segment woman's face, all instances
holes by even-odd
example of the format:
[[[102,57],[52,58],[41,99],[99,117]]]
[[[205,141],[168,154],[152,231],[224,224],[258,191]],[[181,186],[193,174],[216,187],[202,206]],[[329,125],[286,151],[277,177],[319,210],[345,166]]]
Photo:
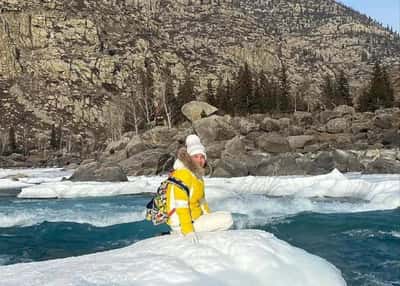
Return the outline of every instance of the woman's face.
[[[191,156],[192,160],[199,166],[203,168],[204,168],[206,161],[205,156],[202,154],[196,154]]]

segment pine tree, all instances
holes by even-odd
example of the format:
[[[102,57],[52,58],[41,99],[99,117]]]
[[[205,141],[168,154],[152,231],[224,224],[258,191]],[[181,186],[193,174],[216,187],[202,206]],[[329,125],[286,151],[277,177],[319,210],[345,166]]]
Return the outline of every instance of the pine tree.
[[[273,79],[270,81],[269,82],[269,89],[267,90],[266,97],[266,112],[276,112],[277,110],[277,105],[279,100],[279,96],[280,90],[279,83]]]
[[[225,106],[224,110],[229,114],[231,115],[235,115],[235,103],[234,98],[233,87],[231,82],[228,78],[226,81],[225,92],[225,96],[223,100],[223,106]]]
[[[17,151],[17,147],[15,131],[14,127],[11,126],[9,129],[9,132],[8,145],[10,153],[15,153]]]
[[[57,148],[59,148],[61,150],[63,146],[62,147],[63,142],[62,127],[61,121],[58,126],[56,136]]]
[[[383,90],[384,90],[382,98],[383,106],[383,107],[388,108],[393,107],[394,105],[395,98],[394,97],[394,91],[392,87],[391,82],[389,78],[389,76],[385,67],[383,67],[382,70],[382,74]]]
[[[276,111],[279,112],[286,112],[290,110],[290,102],[289,97],[290,99],[289,88],[286,66],[283,63],[279,80],[279,88],[278,93],[276,97]]]
[[[243,114],[248,114],[251,99],[250,99],[253,95],[253,85],[251,72],[249,68],[247,62],[244,66],[239,69],[239,73],[234,86],[234,93],[233,97],[234,107],[234,114],[245,115]]]
[[[53,123],[50,136],[50,147],[55,150],[56,149],[57,149],[59,144],[57,142],[57,138],[55,125]]]
[[[276,87],[274,83],[270,82],[264,73],[260,73],[258,78],[258,87],[256,100],[258,103],[259,108],[259,112],[265,113],[274,110],[276,106]]]
[[[217,88],[216,99],[218,108],[231,115],[235,115],[234,101],[233,90],[231,80],[227,79],[225,84],[224,84],[222,79],[220,79],[219,84]]]
[[[343,70],[341,70],[339,74],[339,76],[337,80],[336,87],[335,96],[336,100],[335,100],[337,105],[345,104],[346,105],[352,106],[352,100],[351,100],[349,84],[346,76]]]
[[[226,93],[226,89],[223,83],[223,80],[220,78],[218,82],[217,90],[216,91],[215,102],[216,102],[215,106],[220,109],[226,111],[224,104],[225,103]]]
[[[194,87],[193,81],[191,80],[190,75],[189,73],[186,73],[186,77],[185,78],[184,83],[179,86],[178,95],[178,100],[180,105],[183,106],[184,104],[194,100],[196,100],[195,92]]]
[[[261,89],[261,74],[258,74],[254,80],[254,95],[249,107],[249,112],[252,113],[261,113],[262,111],[263,97],[263,93]]]
[[[373,70],[372,78],[368,86],[360,97],[359,100],[359,111],[375,111],[375,109],[392,107],[394,104],[394,94],[386,69],[381,67],[380,62],[376,61]]]
[[[212,82],[212,80],[208,80],[207,86],[207,90],[206,99],[208,103],[214,106],[217,106],[216,94],[213,87]]]
[[[332,109],[336,104],[336,82],[332,80],[332,79],[328,74],[324,76],[324,81],[321,88],[322,90],[322,99],[323,103],[327,109]]]

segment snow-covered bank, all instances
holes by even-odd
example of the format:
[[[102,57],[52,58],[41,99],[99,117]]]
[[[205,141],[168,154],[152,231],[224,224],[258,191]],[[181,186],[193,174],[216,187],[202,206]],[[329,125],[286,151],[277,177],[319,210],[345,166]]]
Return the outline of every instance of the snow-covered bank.
[[[63,178],[68,177],[72,174],[72,170],[66,170],[59,168],[36,168],[34,169],[0,169],[0,196],[3,194],[8,192],[12,189],[14,196],[18,193],[20,189],[42,183],[51,182],[60,182]],[[14,177],[18,179],[14,179]]]
[[[299,198],[327,197],[344,198],[352,198],[365,201],[375,205],[370,209],[392,209],[400,206],[400,176],[387,176],[386,180],[376,180],[376,174],[373,180],[369,181],[367,176],[358,176],[347,177],[334,169],[330,174],[306,177],[252,177],[226,178],[206,178],[207,197],[210,201],[240,195],[263,195],[277,197],[287,196]],[[24,188],[20,194],[19,198],[68,198],[92,196],[108,196],[134,194],[149,192],[154,192],[164,177],[135,177],[124,183],[101,183],[89,182],[77,183],[67,182],[47,183],[35,186]]]
[[[1,195],[1,194],[6,192],[10,190],[20,190],[25,187],[29,187],[33,185],[32,184],[24,183],[25,182],[16,181],[9,179],[0,179],[0,197]]]
[[[200,234],[200,245],[194,245],[183,237],[175,236],[163,236],[141,241],[125,248],[78,257],[0,267],[2,286],[13,286],[28,285],[33,286],[52,285],[56,286],[71,285],[83,286],[88,285],[200,285],[250,285],[254,286],[263,285],[285,286],[290,285],[313,286],[317,285],[332,286],[346,285],[339,270],[322,258],[312,255],[301,249],[296,248],[266,232],[253,230],[232,231]]]
[[[65,170],[61,168],[33,168],[31,169],[0,169],[0,179],[3,179],[7,177],[22,175],[19,181],[32,184],[36,184],[46,182],[50,182],[61,181],[62,178],[67,177],[67,178],[71,176],[74,170]]]

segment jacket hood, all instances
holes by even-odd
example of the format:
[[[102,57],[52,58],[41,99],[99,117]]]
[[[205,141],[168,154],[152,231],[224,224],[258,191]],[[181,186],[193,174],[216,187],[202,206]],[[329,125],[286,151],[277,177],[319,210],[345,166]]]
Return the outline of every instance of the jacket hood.
[[[199,166],[193,162],[185,147],[182,147],[178,150],[177,155],[177,159],[174,164],[173,168],[176,170],[177,169],[186,168],[190,170],[195,176],[202,179],[205,173],[205,169]]]

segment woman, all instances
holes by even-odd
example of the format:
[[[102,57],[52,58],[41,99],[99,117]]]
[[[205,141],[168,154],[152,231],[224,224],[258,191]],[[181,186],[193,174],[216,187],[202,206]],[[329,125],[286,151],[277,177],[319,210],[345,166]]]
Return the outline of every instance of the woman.
[[[198,243],[198,237],[196,233],[210,231],[227,230],[233,225],[232,215],[228,212],[217,212],[211,213],[205,197],[203,176],[207,157],[206,156],[205,147],[201,144],[200,139],[197,135],[189,135],[186,139],[186,147],[178,149],[177,159],[174,164],[174,170],[170,176],[181,182],[188,188],[189,193],[176,185],[170,184],[167,191],[167,203],[168,213],[172,213],[167,222],[171,228],[173,233],[180,233],[184,235],[194,243]]]

